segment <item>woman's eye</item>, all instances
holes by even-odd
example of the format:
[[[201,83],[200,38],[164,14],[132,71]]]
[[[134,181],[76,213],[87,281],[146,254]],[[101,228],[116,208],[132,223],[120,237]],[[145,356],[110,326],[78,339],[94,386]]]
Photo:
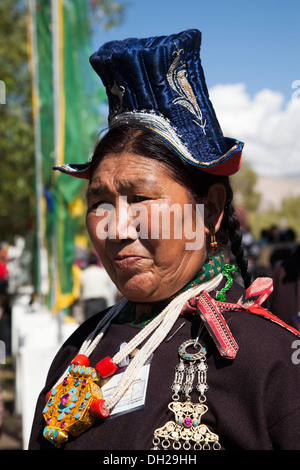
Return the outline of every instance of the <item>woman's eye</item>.
[[[105,204],[105,201],[101,201],[103,200],[99,201],[95,201],[94,203],[94,201],[90,203],[88,208],[90,209],[88,210],[97,210],[97,209]]]
[[[137,196],[137,195],[133,197],[133,203],[138,203],[143,202],[147,200],[149,200],[149,198],[144,196]]]

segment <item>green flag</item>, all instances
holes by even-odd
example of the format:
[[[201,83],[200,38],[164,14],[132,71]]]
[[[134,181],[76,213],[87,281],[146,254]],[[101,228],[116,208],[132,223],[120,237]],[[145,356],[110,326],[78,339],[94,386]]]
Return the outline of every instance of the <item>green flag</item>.
[[[74,266],[75,238],[78,233],[80,218],[84,217],[84,204],[82,200],[82,180],[51,171],[54,165],[72,162],[81,163],[87,161],[92,150],[100,120],[100,102],[103,96],[99,82],[89,63],[89,57],[91,53],[91,33],[89,25],[88,2],[81,0],[30,0],[34,5],[36,32],[36,56],[37,62],[40,142],[42,159],[42,177],[44,204],[44,221],[45,237],[50,269],[50,304],[54,311],[64,309],[73,303],[78,293],[76,279],[76,270]]]

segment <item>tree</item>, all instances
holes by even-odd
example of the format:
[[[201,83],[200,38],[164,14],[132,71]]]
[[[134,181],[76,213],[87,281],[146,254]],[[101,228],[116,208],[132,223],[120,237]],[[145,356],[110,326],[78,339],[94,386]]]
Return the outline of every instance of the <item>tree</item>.
[[[249,163],[244,161],[240,169],[236,174],[231,177],[231,181],[235,196],[235,204],[245,207],[248,213],[255,212],[258,208],[261,199],[261,195],[255,190],[255,186],[257,182],[257,176],[255,172],[251,167]]]
[[[108,30],[118,25],[123,21],[126,2],[122,2],[122,3],[111,0],[91,0],[91,23],[101,23],[104,30]]]
[[[26,233],[29,223],[33,218],[34,196],[34,139],[32,122],[31,87],[28,64],[26,33],[26,11],[24,2],[20,1],[0,0],[0,68],[1,74],[0,79],[4,82],[6,91],[6,104],[0,104],[0,125],[1,145],[0,156],[1,160],[0,183],[0,238],[11,241],[16,234],[22,235]]]

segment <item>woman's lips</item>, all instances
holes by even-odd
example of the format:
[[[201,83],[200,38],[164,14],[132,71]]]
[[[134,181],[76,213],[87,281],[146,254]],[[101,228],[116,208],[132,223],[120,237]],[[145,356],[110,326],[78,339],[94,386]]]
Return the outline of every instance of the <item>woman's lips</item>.
[[[142,259],[142,257],[137,255],[128,255],[124,256],[119,256],[113,259],[117,267],[121,269],[128,268],[132,266],[138,261]]]

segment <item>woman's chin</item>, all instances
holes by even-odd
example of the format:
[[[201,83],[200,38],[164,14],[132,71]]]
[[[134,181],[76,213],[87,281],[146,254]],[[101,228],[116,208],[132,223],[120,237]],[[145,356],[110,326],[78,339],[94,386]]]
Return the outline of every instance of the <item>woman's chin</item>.
[[[145,280],[139,275],[134,276],[123,283],[118,285],[118,289],[122,294],[124,296],[130,301],[138,303],[147,303],[156,301],[157,293],[157,285],[149,280]]]
[[[127,298],[130,301],[136,303],[147,303],[156,302],[155,297],[149,289],[149,291],[141,289],[137,289],[125,288],[121,290],[119,289],[123,296]]]

